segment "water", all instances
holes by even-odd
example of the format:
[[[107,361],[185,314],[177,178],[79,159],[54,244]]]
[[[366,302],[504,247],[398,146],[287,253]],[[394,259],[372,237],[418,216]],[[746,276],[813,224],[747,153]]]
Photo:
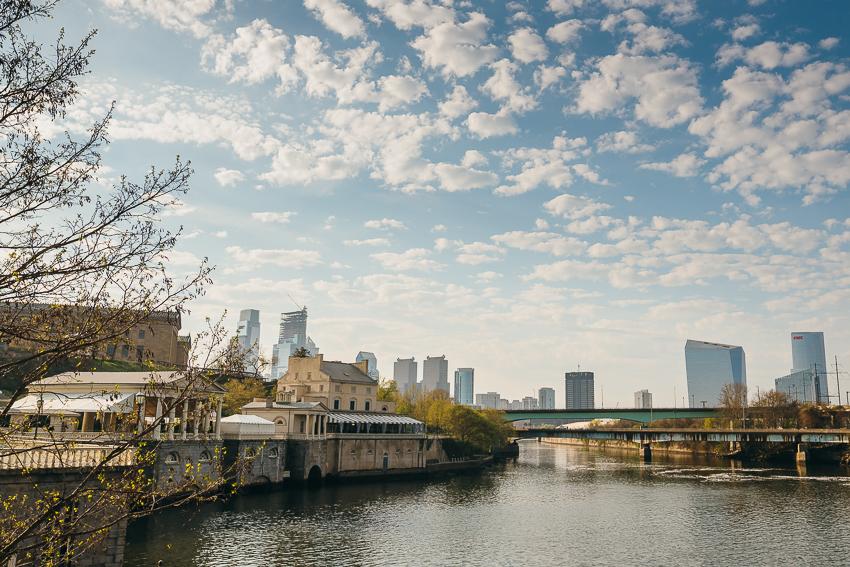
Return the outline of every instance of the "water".
[[[850,470],[843,467],[806,467],[748,464],[699,457],[654,455],[652,463],[642,464],[635,453],[523,442],[518,461],[494,467],[480,475],[438,481],[349,485],[250,495],[192,510],[173,510],[132,524],[124,557],[126,567],[151,566],[162,560],[165,566],[447,566],[772,565],[846,565],[850,560]]]

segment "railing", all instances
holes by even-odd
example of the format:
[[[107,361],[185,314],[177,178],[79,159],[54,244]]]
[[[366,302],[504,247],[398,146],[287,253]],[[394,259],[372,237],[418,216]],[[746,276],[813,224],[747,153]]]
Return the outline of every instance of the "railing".
[[[41,446],[37,447],[15,446],[0,447],[0,470],[23,469],[93,468],[103,463],[112,451],[111,447],[70,447],[57,445],[52,447]],[[133,466],[136,462],[136,455],[134,450],[123,450],[105,464],[110,467],[118,467]]]
[[[0,430],[0,442],[9,439],[13,439],[17,442],[26,440],[55,441],[68,441],[89,442],[93,441],[116,442],[125,441],[131,439],[142,439],[149,440],[154,438],[154,433],[150,432],[142,437],[130,432],[97,432],[67,431],[63,432],[55,431],[39,431],[34,438],[35,433],[20,432],[6,428]],[[173,441],[188,440],[214,440],[215,433],[202,434],[187,433],[185,440],[180,432],[174,432]],[[160,441],[168,441],[167,432],[162,432]]]
[[[421,439],[425,439],[426,437],[424,433],[404,433],[400,434],[396,433],[332,433],[327,436],[330,439],[394,439],[398,440]]]

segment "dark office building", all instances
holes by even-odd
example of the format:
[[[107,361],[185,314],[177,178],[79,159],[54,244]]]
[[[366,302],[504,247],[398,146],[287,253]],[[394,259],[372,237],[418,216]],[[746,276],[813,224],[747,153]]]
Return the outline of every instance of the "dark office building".
[[[566,399],[566,409],[594,409],[594,372],[567,372],[565,375]]]

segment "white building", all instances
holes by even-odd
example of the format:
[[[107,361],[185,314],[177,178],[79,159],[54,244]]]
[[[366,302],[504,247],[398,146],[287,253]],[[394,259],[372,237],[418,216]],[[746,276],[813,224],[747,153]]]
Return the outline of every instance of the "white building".
[[[635,405],[635,409],[647,409],[652,408],[652,394],[647,390],[645,389],[634,393]]]
[[[537,409],[538,401],[537,399],[531,396],[523,397],[522,404],[522,410],[532,410]]]
[[[553,388],[543,387],[538,390],[539,409],[555,409],[555,392]]]
[[[398,391],[403,394],[407,392],[417,384],[418,364],[413,357],[406,359],[398,358],[394,365],[393,379],[396,383]]]
[[[480,406],[484,408],[500,409],[500,395],[495,392],[490,392],[483,394],[476,394],[475,397],[476,401],[476,405]]]
[[[450,393],[448,378],[448,362],[444,355],[437,357],[432,357],[428,356],[423,363],[423,387],[430,391],[441,389]]]
[[[513,410],[522,410],[523,408],[523,402],[522,402],[518,400],[514,400],[510,402],[508,409]]]

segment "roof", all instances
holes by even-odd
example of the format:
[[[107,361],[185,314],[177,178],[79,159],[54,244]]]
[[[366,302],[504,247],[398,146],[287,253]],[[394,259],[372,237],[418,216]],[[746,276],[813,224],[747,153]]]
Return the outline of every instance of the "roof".
[[[222,418],[221,422],[226,423],[239,423],[264,424],[269,424],[274,425],[273,422],[260,417],[255,415],[236,414],[225,418]]]
[[[28,414],[70,412],[74,413],[97,412],[132,413],[135,400],[134,394],[84,394],[64,395],[56,393],[50,393],[41,395],[35,395],[31,394],[18,400],[13,404],[12,408]],[[43,404],[39,411],[38,405],[39,401]]]
[[[422,425],[423,423],[408,416],[395,414],[365,413],[328,413],[330,423],[360,423],[385,424]]]
[[[322,371],[328,375],[331,381],[348,382],[361,383],[371,385],[377,385],[378,381],[367,374],[362,372],[359,367],[351,363],[333,362],[329,362],[323,361],[322,366]]]
[[[264,401],[258,402],[254,402],[252,401],[242,406],[241,409],[314,409],[318,406],[321,406],[317,409],[324,409],[324,405],[320,402],[273,402],[273,406],[268,407]]]
[[[372,352],[364,351],[360,351],[358,354],[358,356],[366,357],[375,358],[375,356]]]
[[[739,346],[715,343],[704,341],[690,340],[690,339],[686,341],[685,349],[717,349],[730,350],[743,348]]]
[[[177,371],[159,371],[157,372],[67,372],[47,377],[32,384],[30,388],[42,386],[67,385],[90,385],[106,386],[113,388],[117,385],[125,385],[142,386],[152,383],[161,385],[175,383],[185,378],[184,373]],[[205,390],[227,391],[223,388],[211,382],[206,384]]]

